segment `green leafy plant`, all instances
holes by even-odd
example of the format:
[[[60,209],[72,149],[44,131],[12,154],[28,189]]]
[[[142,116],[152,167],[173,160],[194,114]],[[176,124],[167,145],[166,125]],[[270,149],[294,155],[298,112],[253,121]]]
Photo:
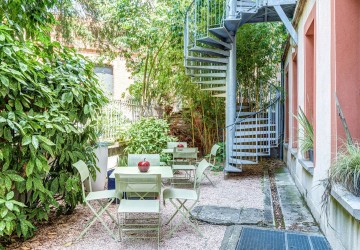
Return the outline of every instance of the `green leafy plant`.
[[[325,187],[324,192],[321,199],[322,209],[328,216],[330,209],[329,203],[330,204],[331,191],[334,185],[338,184],[342,186],[355,195],[360,197],[360,146],[359,142],[356,142],[352,144],[347,143],[342,146],[338,151],[335,160],[331,166],[329,170],[329,176],[325,179],[320,182]]]
[[[296,116],[295,116],[301,126],[300,130],[302,134],[302,137],[300,137],[301,144],[300,148],[302,153],[304,153],[310,150],[313,150],[314,140],[314,133],[312,124],[310,122],[306,116],[303,110],[299,106],[299,114]]]
[[[129,139],[127,146],[124,151],[127,153],[161,153],[162,149],[166,148],[167,142],[177,140],[177,139],[169,135],[169,126],[167,122],[163,119],[149,118],[143,118],[138,121],[132,125],[128,132]]]
[[[78,54],[73,50],[47,40],[17,40],[17,31],[10,26],[1,23],[0,28],[0,166],[0,243],[7,241],[15,233],[20,237],[28,238],[32,236],[37,222],[48,219],[51,208],[56,207],[58,212],[71,212],[78,203],[82,202],[80,183],[78,174],[71,164],[79,159],[89,163],[91,173],[95,173],[95,155],[93,151],[93,146],[96,139],[96,118],[102,107],[107,101],[99,85],[94,73],[92,64],[84,57]],[[32,6],[36,2],[30,1]],[[59,204],[58,199],[64,201]]]
[[[348,190],[355,195],[360,196],[360,143],[355,143],[353,144],[346,144],[337,152],[336,158],[334,162],[329,170],[329,181],[334,184],[335,183],[340,184]]]

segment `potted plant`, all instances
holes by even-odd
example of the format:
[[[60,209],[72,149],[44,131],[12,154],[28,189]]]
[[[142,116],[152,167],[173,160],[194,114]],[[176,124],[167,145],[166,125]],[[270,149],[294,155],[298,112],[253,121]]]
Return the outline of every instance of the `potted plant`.
[[[300,137],[301,144],[300,149],[303,154],[308,153],[310,161],[313,161],[313,154],[314,136],[313,127],[312,125],[306,116],[303,110],[299,106],[299,114],[295,117],[298,121],[302,128],[300,130],[302,133],[302,137]]]
[[[356,196],[360,196],[360,143],[355,143],[351,144],[347,143],[337,152],[336,158],[334,162],[329,170],[329,182],[332,184],[340,184]]]

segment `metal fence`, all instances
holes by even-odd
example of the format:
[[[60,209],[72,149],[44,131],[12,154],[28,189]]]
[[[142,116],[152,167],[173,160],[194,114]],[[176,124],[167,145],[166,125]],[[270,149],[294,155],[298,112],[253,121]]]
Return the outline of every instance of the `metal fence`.
[[[153,105],[144,106],[137,102],[133,100],[113,100],[103,108],[102,113],[98,120],[101,133],[100,139],[103,141],[112,141],[116,140],[121,130],[144,117],[151,117],[162,118],[162,114],[163,112],[161,108],[158,108]]]

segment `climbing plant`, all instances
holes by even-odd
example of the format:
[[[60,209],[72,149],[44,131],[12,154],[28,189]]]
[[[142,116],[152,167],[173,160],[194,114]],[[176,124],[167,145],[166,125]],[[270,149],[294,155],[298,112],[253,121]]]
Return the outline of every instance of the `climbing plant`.
[[[13,234],[26,239],[33,234],[36,222],[47,220],[52,207],[59,212],[71,211],[81,200],[80,184],[78,176],[71,164],[80,159],[88,163],[94,173],[95,157],[92,147],[97,138],[95,119],[100,108],[108,101],[100,89],[93,71],[93,65],[82,56],[58,43],[50,41],[49,32],[54,18],[49,11],[57,1],[1,1],[0,16],[2,20],[0,27],[0,166],[0,244],[8,241]],[[58,200],[64,200],[61,206]]]

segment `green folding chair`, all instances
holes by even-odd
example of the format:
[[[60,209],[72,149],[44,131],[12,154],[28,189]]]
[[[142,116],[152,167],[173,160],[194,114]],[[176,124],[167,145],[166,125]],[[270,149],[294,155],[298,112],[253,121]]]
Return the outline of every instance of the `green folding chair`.
[[[210,163],[215,166],[216,162],[216,158],[217,152],[220,148],[220,146],[216,144],[212,146],[210,153],[208,157],[208,159],[209,163]]]
[[[176,147],[180,144],[181,144],[185,147],[184,148],[188,147],[187,142],[167,142],[167,147],[168,149],[172,149]]]
[[[200,186],[201,182],[204,177],[204,173],[208,168],[213,166],[204,159],[199,164],[196,170],[194,185],[192,190],[188,189],[170,188],[163,190],[163,196],[164,206],[167,199],[176,207],[176,211],[169,220],[166,224],[170,223],[178,213],[183,216],[178,224],[173,227],[170,231],[169,235],[171,236],[178,227],[182,224],[186,222],[191,226],[202,236],[203,236],[197,225],[190,220],[191,215],[191,211],[198,202],[200,195]],[[186,202],[191,201],[194,202],[187,207],[186,206]]]
[[[216,158],[217,152],[220,148],[220,146],[216,144],[212,146],[210,153],[207,157],[210,164],[212,164],[214,167],[216,163]],[[215,184],[211,181],[210,177],[209,177],[207,172],[204,173],[205,176],[214,187],[215,187]]]
[[[192,173],[194,172],[196,168],[195,163],[197,159],[198,149],[198,148],[194,147],[196,148],[174,148],[172,164],[172,168],[174,173],[179,171],[183,171],[185,176],[181,177],[173,178],[173,184],[187,184],[190,182],[177,182],[177,180],[185,180],[190,181],[192,177]]]
[[[95,222],[96,220],[100,221],[111,237],[115,238],[114,234],[106,224],[104,220],[100,217],[104,212],[109,215],[113,222],[117,223],[116,219],[107,211],[108,208],[116,198],[120,198],[117,194],[116,190],[109,190],[99,191],[93,192],[91,185],[91,176],[89,172],[88,167],[84,162],[80,160],[72,165],[78,170],[80,175],[82,184],[82,193],[83,199],[85,203],[90,209],[94,215],[90,220],[85,226],[85,229],[81,233],[78,239],[82,238],[90,228]],[[90,191],[86,194],[84,183],[88,179],[89,187]],[[91,203],[93,202],[96,201],[100,206],[97,211]]]
[[[120,240],[122,241],[125,235],[128,238],[157,238],[157,243],[159,248],[160,236],[160,204],[161,182],[161,175],[151,175],[137,174],[135,175],[115,174],[116,188],[120,193],[126,193],[121,200],[118,209],[118,219]],[[139,193],[139,199],[133,199],[128,196],[129,193]],[[148,218],[141,218],[140,213],[145,213],[155,215],[155,216]],[[159,199],[148,199],[148,196],[142,194],[154,194]],[[136,214],[136,217],[130,217],[131,214]],[[152,231],[157,233],[155,234],[147,234]],[[121,220],[119,214],[123,215]]]

